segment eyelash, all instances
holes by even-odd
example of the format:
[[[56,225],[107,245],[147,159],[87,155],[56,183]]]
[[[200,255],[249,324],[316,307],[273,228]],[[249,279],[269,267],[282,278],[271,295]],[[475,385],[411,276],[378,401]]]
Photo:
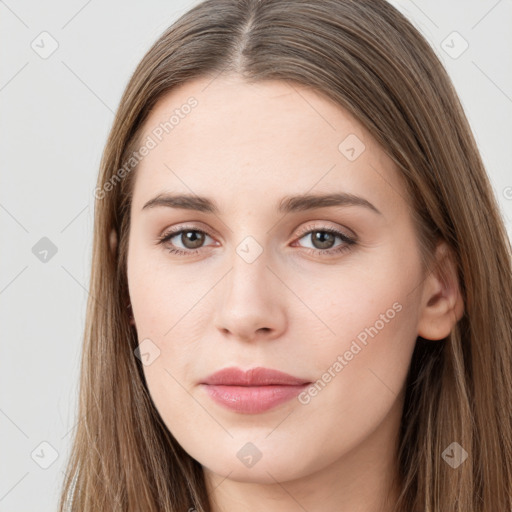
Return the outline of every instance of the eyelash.
[[[310,254],[324,256],[338,255],[350,250],[353,245],[356,244],[356,240],[335,229],[328,227],[316,227],[312,229],[308,226],[299,234],[298,241],[305,236],[314,232],[326,232],[335,235],[345,243],[335,248],[327,249],[319,249],[305,248]],[[185,232],[195,232],[204,234],[210,236],[204,231],[199,229],[178,227],[166,232],[158,238],[157,243],[158,244],[164,245],[176,236]],[[182,256],[189,256],[197,254],[202,248],[186,250],[179,249],[174,247],[167,247],[167,249],[170,253]]]

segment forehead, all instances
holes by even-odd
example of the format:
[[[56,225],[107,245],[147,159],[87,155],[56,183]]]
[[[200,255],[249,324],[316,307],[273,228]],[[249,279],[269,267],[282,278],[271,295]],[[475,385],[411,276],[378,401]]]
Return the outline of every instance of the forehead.
[[[141,160],[136,171],[133,204],[140,209],[147,199],[163,191],[219,196],[219,203],[225,198],[255,199],[255,204],[262,200],[267,202],[292,193],[339,191],[354,193],[366,192],[375,199],[380,195],[404,193],[392,162],[359,122],[340,106],[316,91],[294,83],[279,81],[269,81],[249,84],[236,76],[218,78],[204,77],[183,84],[169,92],[159,100],[144,123],[140,142],[152,147]]]

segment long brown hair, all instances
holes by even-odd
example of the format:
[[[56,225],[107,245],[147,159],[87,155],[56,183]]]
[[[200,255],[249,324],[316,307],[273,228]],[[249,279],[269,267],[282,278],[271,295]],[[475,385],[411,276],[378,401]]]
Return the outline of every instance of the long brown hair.
[[[182,449],[164,425],[148,394],[140,360],[133,354],[138,345],[136,330],[129,325],[126,267],[132,186],[136,168],[123,167],[140,143],[140,127],[158,100],[174,87],[198,77],[216,77],[221,73],[236,73],[250,83],[265,80],[282,80],[307,86],[326,95],[355,116],[395,162],[414,204],[412,211],[424,260],[430,264],[436,242],[444,239],[454,253],[465,309],[463,316],[446,339],[435,343],[418,338],[409,371],[397,458],[401,493],[395,510],[399,512],[499,512],[512,509],[512,274],[510,242],[468,122],[448,75],[426,40],[399,11],[383,0],[206,0],[189,10],[168,28],[142,59],[125,90],[106,145],[97,182],[92,267],[81,370],[78,421],[59,509],[84,512],[111,511],[210,511],[210,507],[201,465]],[[469,455],[456,469],[445,462],[441,453],[456,441]],[[114,229],[120,241],[112,252],[109,239]]]

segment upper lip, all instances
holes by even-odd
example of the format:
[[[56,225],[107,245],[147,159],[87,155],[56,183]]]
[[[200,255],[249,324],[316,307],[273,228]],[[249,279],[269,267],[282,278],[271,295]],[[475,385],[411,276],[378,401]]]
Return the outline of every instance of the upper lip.
[[[214,373],[207,377],[201,384],[216,385],[251,386],[278,385],[301,385],[311,383],[308,380],[296,377],[280,371],[262,367],[253,368],[245,371],[236,367],[228,367]]]

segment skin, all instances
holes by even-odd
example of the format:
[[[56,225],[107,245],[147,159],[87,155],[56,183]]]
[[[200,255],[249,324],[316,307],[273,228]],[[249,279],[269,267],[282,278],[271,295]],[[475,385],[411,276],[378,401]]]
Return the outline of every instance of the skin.
[[[403,403],[405,381],[417,335],[436,341],[447,337],[463,310],[452,257],[444,244],[439,245],[436,256],[446,270],[444,279],[436,272],[424,274],[420,262],[420,251],[405,188],[393,163],[359,123],[337,104],[310,89],[277,81],[249,84],[235,75],[203,78],[183,84],[160,99],[145,123],[141,141],[193,95],[199,103],[138,165],[133,193],[127,267],[130,298],[139,342],[149,338],[161,353],[144,370],[150,394],[167,427],[183,448],[203,466],[214,512],[273,511],[390,511],[399,490],[390,481],[397,470],[395,450]],[[239,414],[214,403],[198,384],[211,373],[228,366],[273,368],[315,382],[348,350],[358,335],[393,308],[401,307],[354,357],[305,405],[294,399],[261,414]],[[382,213],[360,206],[332,206],[284,214],[276,210],[281,199],[290,194],[346,192],[365,198]],[[163,192],[207,196],[219,204],[219,214],[166,207],[143,208],[145,203]],[[195,251],[179,234],[165,245],[157,244],[158,237],[175,227],[207,233],[196,255],[174,255],[168,248]],[[329,227],[358,239],[351,247],[336,235],[331,246],[315,243],[310,231]],[[366,147],[352,162],[337,147],[349,134],[355,134]],[[237,253],[237,246],[251,235],[263,252],[250,264]],[[250,441],[263,455],[251,468],[242,463],[236,453]],[[347,249],[339,253],[327,254],[344,245]]]

